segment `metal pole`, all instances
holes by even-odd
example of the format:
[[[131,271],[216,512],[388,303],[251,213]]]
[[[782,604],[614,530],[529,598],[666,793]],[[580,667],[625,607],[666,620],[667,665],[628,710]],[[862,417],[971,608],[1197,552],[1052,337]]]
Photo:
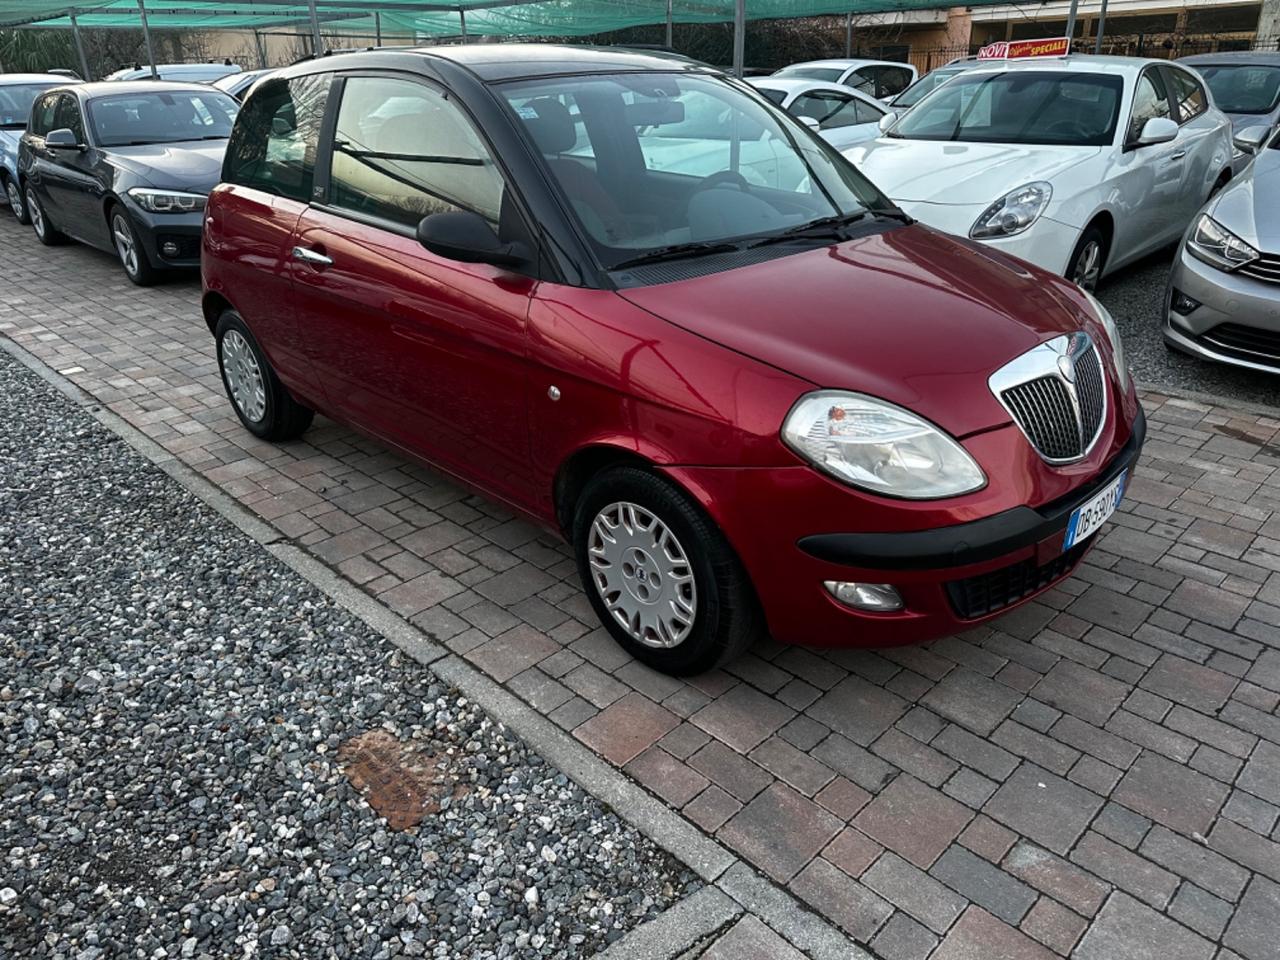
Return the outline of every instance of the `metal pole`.
[[[665,37],[665,44],[667,48],[673,48],[673,0],[666,0]]]
[[[137,0],[148,58],[151,72],[151,78],[155,80],[159,79],[151,37],[148,24],[144,0]]]
[[[1094,50],[1095,54],[1101,54],[1102,44],[1105,28],[1105,22],[1108,0],[1102,0],[1100,12],[1097,27],[1097,32]]]
[[[375,45],[380,48],[382,45],[382,32],[380,16],[380,12],[374,11],[375,27]]]
[[[459,8],[461,42],[465,44],[468,40],[467,27],[465,17],[465,11],[463,8]]]
[[[1069,50],[1071,42],[1074,40],[1074,33],[1077,16],[1078,0],[1071,0],[1071,5],[1069,11],[1066,27],[1066,35],[1069,41]]]
[[[845,49],[844,56],[849,59],[852,55],[852,39],[853,31],[852,10],[846,13],[845,34]]]
[[[741,79],[744,73],[745,47],[745,27],[746,21],[745,0],[735,0],[733,51],[733,71],[735,76]]]
[[[323,44],[316,4],[315,0],[308,0],[309,11],[312,29],[313,49],[313,53],[315,57],[321,56],[323,49]]]
[[[88,65],[77,21],[76,13],[73,11],[70,16],[74,40],[82,72],[82,76],[85,81],[90,81],[92,78],[89,73]]]
[[[255,47],[258,57],[260,68],[266,69],[267,65],[267,60],[265,42],[260,30],[254,30]]]

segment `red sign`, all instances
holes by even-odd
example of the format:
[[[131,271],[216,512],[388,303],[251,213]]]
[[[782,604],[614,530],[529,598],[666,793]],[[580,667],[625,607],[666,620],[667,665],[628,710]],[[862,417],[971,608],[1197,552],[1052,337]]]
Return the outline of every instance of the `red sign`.
[[[1003,59],[1019,59],[1039,57],[1058,57],[1068,55],[1070,47],[1069,39],[1065,37],[1033,40],[1001,41],[982,47],[977,55],[980,60]]]

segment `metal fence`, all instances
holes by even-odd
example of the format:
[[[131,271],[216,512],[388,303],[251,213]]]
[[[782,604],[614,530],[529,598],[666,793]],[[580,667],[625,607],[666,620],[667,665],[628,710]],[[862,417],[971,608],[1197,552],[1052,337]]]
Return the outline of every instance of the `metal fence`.
[[[1202,53],[1245,50],[1263,50],[1280,52],[1280,37],[1258,42],[1251,33],[1234,33],[1175,35],[1161,34],[1104,35],[1101,52],[1108,55],[1135,56],[1170,59]],[[923,74],[956,59],[976,54],[981,44],[930,46],[911,45],[907,51],[871,46],[863,48],[855,55],[883,58],[911,63]],[[1073,48],[1076,52],[1094,53],[1094,37],[1077,37]]]

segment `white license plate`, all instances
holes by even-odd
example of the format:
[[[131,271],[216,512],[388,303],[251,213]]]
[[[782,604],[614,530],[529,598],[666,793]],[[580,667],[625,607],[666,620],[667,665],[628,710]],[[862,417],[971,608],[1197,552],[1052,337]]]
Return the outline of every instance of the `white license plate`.
[[[1127,477],[1127,470],[1123,472],[1104,489],[1072,513],[1067,527],[1063,547],[1065,551],[1082,542],[1094,533],[1112,516],[1122,499]]]

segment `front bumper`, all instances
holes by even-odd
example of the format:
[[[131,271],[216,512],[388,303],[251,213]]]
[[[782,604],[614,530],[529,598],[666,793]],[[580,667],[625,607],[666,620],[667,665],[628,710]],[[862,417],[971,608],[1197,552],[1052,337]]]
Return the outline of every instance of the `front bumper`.
[[[1070,513],[1137,461],[1147,432],[1143,413],[1131,393],[1123,402],[1120,419],[1128,428],[1112,425],[1096,461],[1069,478],[1054,470],[1057,494],[1039,503],[1023,485],[1031,471],[1048,469],[1019,462],[1014,443],[1031,450],[1014,425],[973,437],[966,446],[985,445],[989,453],[1001,451],[1012,464],[1006,490],[989,490],[988,504],[1004,503],[1003,509],[957,509],[931,508],[879,500],[875,515],[855,516],[848,491],[805,467],[749,470],[670,468],[669,472],[707,506],[740,555],[754,584],[772,635],[781,642],[811,646],[882,647],[923,642],[961,632],[1020,606],[1071,573],[1092,544],[1090,540],[1064,553],[1062,548]],[[893,585],[903,599],[903,609],[887,613],[861,611],[839,603],[822,585],[829,580]],[[841,513],[857,533],[814,533],[813,526],[823,518],[839,522]]]
[[[1029,228],[1014,236],[979,240],[982,244],[1031,263],[1057,275],[1063,276],[1080,235],[1080,228],[1070,226],[1042,215]],[[973,226],[987,205],[955,205],[905,201],[894,201],[910,215],[930,226],[967,239]]]
[[[172,214],[157,214],[147,211],[126,195],[124,203],[139,241],[151,265],[157,269],[183,269],[198,268],[200,264],[200,245],[203,220],[203,212]]]
[[[1246,368],[1280,373],[1280,285],[1217,269],[1197,259],[1188,252],[1184,242],[1174,263],[1166,292],[1164,336],[1169,346],[1197,357]],[[1174,293],[1180,293],[1198,302],[1199,306],[1184,314],[1173,308]]]

